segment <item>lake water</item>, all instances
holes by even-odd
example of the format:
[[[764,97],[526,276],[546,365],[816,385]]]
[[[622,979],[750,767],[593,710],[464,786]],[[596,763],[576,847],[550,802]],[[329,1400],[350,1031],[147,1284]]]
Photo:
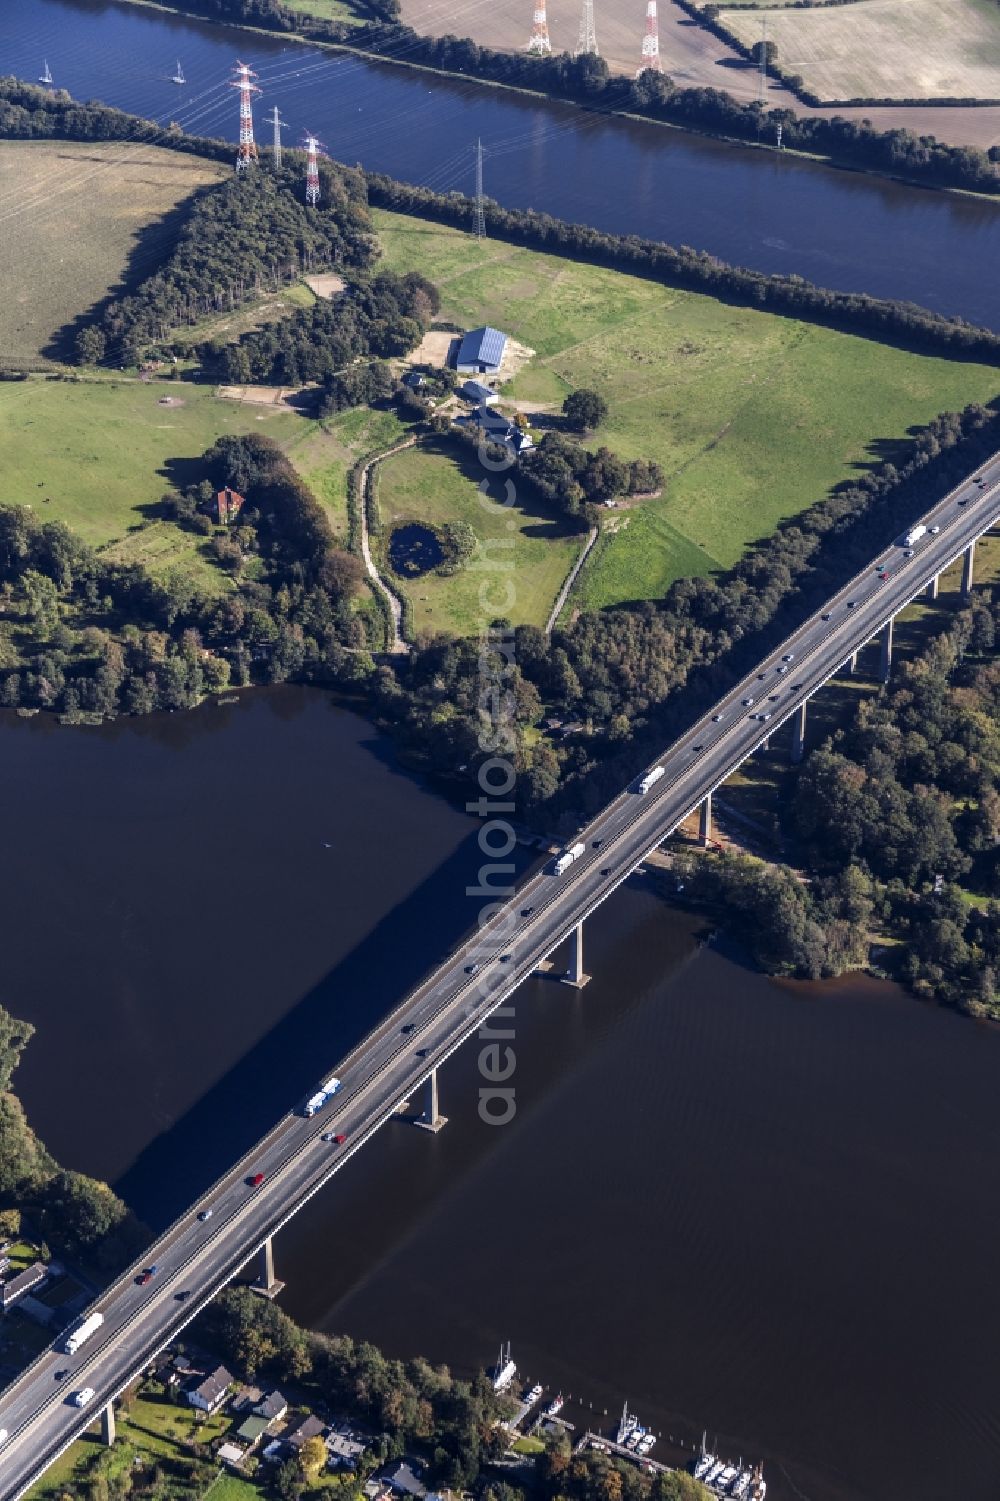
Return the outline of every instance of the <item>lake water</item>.
[[[505,205],[534,208],[613,231],[635,233],[712,252],[725,260],[772,272],[795,272],[823,285],[908,300],[1000,328],[1000,290],[994,271],[1000,255],[1000,207],[988,202],[941,194],[741,148],[638,122],[617,120],[463,81],[364,61],[108,0],[22,0],[4,5],[0,17],[0,71],[35,80],[47,58],[56,82],[81,99],[98,98],[165,123],[174,118],[194,132],[235,138],[238,100],[226,81],[237,56],[256,68],[263,92],[256,109],[258,140],[267,139],[264,116],[277,104],[288,125],[286,143],[296,143],[309,128],[337,158],[442,190],[474,191],[474,142],[481,136],[486,154],[485,191]],[[189,83],[183,90],[169,82],[179,56]]]
[[[516,998],[517,1117],[500,1131],[478,1120],[476,1048],[464,1048],[442,1072],[443,1133],[432,1138],[401,1123],[389,1126],[276,1241],[285,1305],[305,1321],[472,1369],[509,1338],[522,1371],[576,1398],[566,1412],[577,1423],[617,1412],[626,1396],[648,1424],[690,1445],[706,1426],[733,1455],[763,1457],[775,1500],[992,1501],[1000,1468],[1000,1282],[996,1280],[999,1034],[868,981],[806,987],[773,983],[697,941],[695,919],[672,912],[639,881],[604,906],[586,930],[589,986],[579,994],[548,980],[526,985]],[[32,1123],[65,1164],[109,1178],[152,1223],[162,1223],[283,1110],[475,919],[464,891],[479,864],[473,825],[403,773],[371,726],[321,693],[289,688],[249,695],[236,705],[87,729],[0,718],[4,1005],[38,1026],[16,1079]]]

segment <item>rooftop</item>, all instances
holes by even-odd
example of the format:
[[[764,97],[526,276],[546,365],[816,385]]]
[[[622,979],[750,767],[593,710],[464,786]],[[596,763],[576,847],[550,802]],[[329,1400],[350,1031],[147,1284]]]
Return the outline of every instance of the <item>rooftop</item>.
[[[470,331],[462,338],[456,357],[456,365],[458,369],[482,367],[487,370],[497,370],[502,360],[508,337],[499,330],[487,325]]]

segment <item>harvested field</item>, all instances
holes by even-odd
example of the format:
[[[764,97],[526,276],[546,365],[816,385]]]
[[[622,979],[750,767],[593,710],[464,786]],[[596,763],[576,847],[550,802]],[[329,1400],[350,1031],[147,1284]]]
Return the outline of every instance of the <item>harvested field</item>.
[[[435,330],[426,332],[417,347],[403,358],[406,365],[428,365],[441,368],[446,367],[451,346],[458,337],[453,333]]]
[[[944,6],[940,0],[858,0],[854,4],[835,7],[768,11],[768,36],[775,42],[779,59],[785,70],[801,74],[809,90],[830,101],[858,98],[1000,98],[1000,10],[994,0],[952,0]],[[761,35],[759,13],[722,10],[720,20],[745,43],[752,45]]]
[[[141,232],[161,219],[199,188],[224,176],[222,166],[165,149],[121,143],[78,143],[39,141],[4,141],[0,143],[0,196],[20,203],[4,225],[4,297],[0,303],[0,358],[8,363],[38,362],[56,334],[77,316],[87,312],[119,284]],[[142,242],[142,265],[151,271],[165,248],[154,227]],[[168,239],[173,232],[168,220],[162,231]]]

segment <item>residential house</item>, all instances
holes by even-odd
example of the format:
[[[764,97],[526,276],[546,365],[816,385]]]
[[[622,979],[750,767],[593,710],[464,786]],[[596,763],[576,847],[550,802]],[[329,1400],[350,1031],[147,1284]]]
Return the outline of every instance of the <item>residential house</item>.
[[[458,394],[468,402],[478,405],[492,405],[498,402],[499,396],[492,388],[476,380],[467,380],[458,389]]]
[[[265,1395],[255,1404],[254,1409],[255,1414],[266,1420],[269,1424],[283,1420],[288,1412],[288,1402],[276,1388]]]
[[[326,1440],[330,1465],[335,1468],[354,1470],[368,1446],[362,1439],[346,1428],[334,1428],[328,1435]]]
[[[382,1478],[395,1495],[401,1495],[416,1498],[416,1501],[424,1501],[427,1495],[427,1489],[422,1480],[423,1468],[418,1462],[404,1458],[382,1472]]]
[[[218,1461],[233,1467],[239,1467],[245,1457],[245,1452],[238,1447],[235,1443],[228,1441],[221,1445],[217,1453]]]
[[[219,524],[227,525],[235,521],[246,502],[244,497],[228,486],[218,492],[216,496],[217,511]]]
[[[244,1447],[247,1452],[252,1451],[269,1431],[269,1423],[264,1417],[253,1414],[244,1419],[236,1431],[235,1437]]]
[[[325,1435],[326,1424],[314,1414],[310,1414],[291,1432],[284,1435],[284,1442],[297,1453],[309,1438]]]
[[[187,1392],[187,1399],[191,1406],[210,1415],[218,1411],[222,1405],[234,1380],[233,1376],[224,1366],[220,1365],[197,1385]]]
[[[16,1303],[30,1291],[40,1286],[48,1276],[48,1268],[42,1263],[36,1261],[19,1274],[0,1284],[0,1306],[5,1311]]]

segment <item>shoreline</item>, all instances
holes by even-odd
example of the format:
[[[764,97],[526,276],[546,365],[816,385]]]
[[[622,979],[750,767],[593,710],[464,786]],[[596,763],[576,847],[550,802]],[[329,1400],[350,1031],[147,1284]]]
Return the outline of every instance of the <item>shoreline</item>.
[[[224,26],[273,39],[278,39],[334,53],[343,53],[372,64],[406,69],[444,79],[459,81],[477,89],[493,89],[549,105],[573,109],[587,115],[663,129],[771,155],[790,157],[834,170],[845,171],[913,188],[991,203],[1000,201],[1000,195],[923,181],[915,177],[858,164],[833,156],[752,140],[692,124],[681,124],[629,111],[590,106],[573,99],[518,84],[476,78],[467,74],[396,56],[387,56],[347,42],[334,42],[312,38],[294,30],[285,32],[252,25],[245,21],[210,19],[162,0],[121,0],[122,3],[211,26]],[[871,106],[853,104],[850,108],[887,108],[875,101]],[[952,150],[984,148],[965,148],[942,141]],[[808,105],[803,107],[802,118],[810,117]],[[975,108],[996,107],[986,101]],[[942,109],[974,106],[940,105]],[[909,125],[895,127],[916,133]],[[821,107],[837,111],[837,104]],[[934,101],[928,101],[919,107],[930,107]]]

